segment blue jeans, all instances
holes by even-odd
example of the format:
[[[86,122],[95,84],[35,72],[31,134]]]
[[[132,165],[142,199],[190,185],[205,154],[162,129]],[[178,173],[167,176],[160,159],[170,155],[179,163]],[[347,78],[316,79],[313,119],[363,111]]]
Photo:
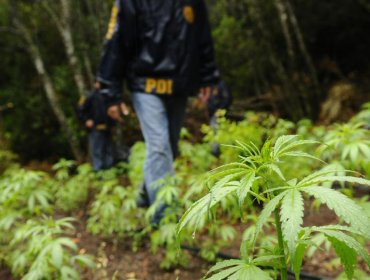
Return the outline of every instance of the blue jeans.
[[[147,152],[144,167],[144,182],[143,187],[146,194],[149,206],[155,202],[157,194],[161,186],[155,182],[160,179],[174,174],[173,164],[174,158],[178,152],[178,144],[180,132],[184,119],[187,100],[187,97],[162,97],[145,93],[133,93],[133,104],[138,117],[146,145]],[[158,224],[163,215],[163,212],[166,207],[162,202],[157,209],[152,220],[152,224]]]
[[[102,130],[92,129],[89,134],[89,142],[93,168],[96,171],[107,169],[112,167],[114,162],[113,153],[112,135],[110,131]]]

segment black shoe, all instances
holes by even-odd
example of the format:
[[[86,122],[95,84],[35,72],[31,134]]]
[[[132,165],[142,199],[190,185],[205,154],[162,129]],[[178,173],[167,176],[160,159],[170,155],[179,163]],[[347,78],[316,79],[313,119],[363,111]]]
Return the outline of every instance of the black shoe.
[[[145,182],[143,181],[139,188],[139,192],[138,196],[136,200],[137,207],[140,208],[148,208],[150,206],[149,199],[146,189],[145,184]]]

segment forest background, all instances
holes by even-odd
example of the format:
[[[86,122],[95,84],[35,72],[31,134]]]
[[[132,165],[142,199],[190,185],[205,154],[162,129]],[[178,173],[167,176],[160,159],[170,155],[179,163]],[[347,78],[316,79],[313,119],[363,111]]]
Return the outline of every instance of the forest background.
[[[366,0],[336,0],[318,1],[296,0],[207,0],[215,45],[217,61],[223,76],[234,95],[234,104],[229,113],[235,117],[249,109],[271,111],[281,116],[296,120],[306,117],[322,123],[347,119],[357,111],[364,102],[370,100],[370,65],[369,61],[370,39],[370,3]],[[84,131],[78,123],[75,111],[79,98],[92,88],[94,76],[107,27],[112,1],[90,0],[16,0],[0,0],[0,48],[1,52],[0,67],[0,143],[20,155],[23,161],[53,159],[65,157],[83,158]],[[137,131],[137,122],[127,119],[125,131]],[[133,144],[135,137],[125,139],[127,145]]]

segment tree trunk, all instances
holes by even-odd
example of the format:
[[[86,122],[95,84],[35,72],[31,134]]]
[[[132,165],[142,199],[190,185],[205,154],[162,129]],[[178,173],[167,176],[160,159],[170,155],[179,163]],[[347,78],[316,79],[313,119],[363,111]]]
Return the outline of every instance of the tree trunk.
[[[298,42],[298,46],[304,58],[311,76],[313,84],[313,90],[314,96],[309,98],[308,102],[312,104],[305,104],[308,105],[312,105],[308,108],[309,112],[313,118],[319,112],[313,112],[314,108],[319,104],[319,99],[320,95],[319,91],[319,85],[317,73],[311,57],[306,47],[303,36],[301,31],[296,17],[293,8],[290,3],[289,0],[285,0],[286,6],[288,12],[288,16],[293,27]]]
[[[15,24],[26,43],[28,52],[33,63],[43,83],[44,88],[47,98],[56,117],[66,137],[71,149],[74,156],[78,161],[82,161],[83,157],[78,140],[73,130],[69,124],[67,118],[62,110],[55,90],[50,77],[45,68],[43,60],[38,47],[34,41],[29,31],[19,20],[15,19]]]
[[[94,74],[93,74],[91,62],[89,58],[87,53],[85,52],[83,57],[84,59],[84,65],[85,69],[88,79],[89,84],[91,88],[94,86],[95,81]]]
[[[289,29],[288,18],[288,14],[285,6],[282,0],[274,0],[274,3],[277,9],[282,28],[283,33],[286,41],[288,51],[288,55],[291,63],[295,62],[294,61],[295,54],[294,53],[292,39]]]
[[[48,1],[43,1],[42,3],[54,22],[61,36],[65,49],[69,65],[73,73],[74,79],[80,96],[86,96],[86,86],[76,53],[73,39],[71,29],[70,21],[71,15],[70,0],[60,0],[61,6],[61,18],[59,18],[49,5]]]
[[[283,105],[286,111],[290,114],[293,119],[298,119],[302,118],[303,114],[302,105],[296,92],[290,80],[286,70],[283,64],[279,60],[274,52],[274,48],[271,44],[271,35],[265,23],[261,14],[261,9],[259,8],[257,0],[248,0],[249,7],[253,16],[257,26],[262,35],[262,39],[266,49],[266,56],[267,54],[271,64],[275,71],[277,77],[280,81],[282,86],[281,99],[284,100]]]

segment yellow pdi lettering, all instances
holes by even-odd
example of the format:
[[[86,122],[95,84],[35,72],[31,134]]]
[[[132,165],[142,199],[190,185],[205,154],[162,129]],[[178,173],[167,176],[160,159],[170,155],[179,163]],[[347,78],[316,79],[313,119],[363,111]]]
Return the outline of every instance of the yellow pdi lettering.
[[[145,92],[148,93],[165,94],[169,94],[169,95],[173,93],[173,81],[169,79],[161,79],[155,80],[157,79],[148,78],[147,80],[146,78]]]
[[[163,94],[167,93],[167,85],[166,80],[158,80],[157,86],[157,90],[156,90],[158,94]]]
[[[147,79],[146,82],[145,92],[147,93],[151,93],[155,90],[157,85],[157,81],[154,79]]]

